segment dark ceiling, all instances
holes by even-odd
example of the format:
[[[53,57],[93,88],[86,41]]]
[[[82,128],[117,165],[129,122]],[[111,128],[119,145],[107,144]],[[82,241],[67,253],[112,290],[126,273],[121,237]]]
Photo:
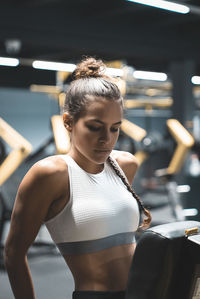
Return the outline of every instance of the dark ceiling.
[[[163,71],[168,72],[172,62],[176,61],[193,60],[196,66],[196,75],[200,75],[200,1],[179,1],[179,3],[190,5],[192,9],[191,13],[184,15],[129,2],[125,0],[103,0],[99,1],[91,0],[35,0],[17,1],[1,0],[0,9],[0,56],[19,57],[23,59],[35,59],[77,63],[83,55],[94,55],[105,60],[122,60],[127,64],[141,70]],[[54,72],[34,70],[26,65],[15,68],[0,67],[0,86],[27,86],[32,83],[53,84],[55,77]],[[21,40],[21,48],[13,51],[7,47],[7,42],[13,39]]]

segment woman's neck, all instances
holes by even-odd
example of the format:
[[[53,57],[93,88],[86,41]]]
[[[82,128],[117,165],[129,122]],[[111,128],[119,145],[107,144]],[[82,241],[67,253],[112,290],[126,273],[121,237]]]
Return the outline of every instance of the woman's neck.
[[[83,170],[89,173],[94,174],[100,173],[104,168],[104,163],[98,164],[91,161],[79,153],[79,154],[74,153],[71,149],[70,152],[68,154]]]

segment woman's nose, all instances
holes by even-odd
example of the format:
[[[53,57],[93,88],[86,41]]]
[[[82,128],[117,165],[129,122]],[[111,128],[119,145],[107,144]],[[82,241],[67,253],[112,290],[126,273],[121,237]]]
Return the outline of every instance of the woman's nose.
[[[109,130],[103,130],[103,131],[99,139],[101,142],[108,143],[110,141],[111,135]]]

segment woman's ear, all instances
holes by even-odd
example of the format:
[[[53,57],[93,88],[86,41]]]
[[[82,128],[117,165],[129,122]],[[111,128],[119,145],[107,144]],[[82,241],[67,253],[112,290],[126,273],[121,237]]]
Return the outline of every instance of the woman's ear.
[[[67,112],[66,111],[63,115],[63,120],[65,128],[70,132],[72,131],[72,119],[71,115]]]

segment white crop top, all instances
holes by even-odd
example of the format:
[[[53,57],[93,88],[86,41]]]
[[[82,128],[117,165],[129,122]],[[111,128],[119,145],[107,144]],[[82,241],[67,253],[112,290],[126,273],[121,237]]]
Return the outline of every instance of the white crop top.
[[[84,171],[69,155],[61,155],[68,165],[68,169],[70,186],[70,199],[61,212],[51,219],[45,222],[47,228],[53,240],[62,254],[78,254],[89,253],[125,244],[130,244],[135,242],[135,231],[137,230],[139,222],[139,210],[137,202],[108,162],[104,163],[104,168],[102,172],[95,174],[91,174]],[[123,175],[125,175],[119,166],[115,161]]]

